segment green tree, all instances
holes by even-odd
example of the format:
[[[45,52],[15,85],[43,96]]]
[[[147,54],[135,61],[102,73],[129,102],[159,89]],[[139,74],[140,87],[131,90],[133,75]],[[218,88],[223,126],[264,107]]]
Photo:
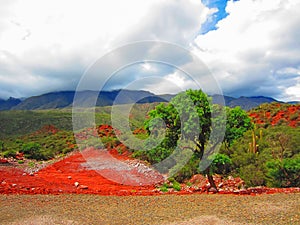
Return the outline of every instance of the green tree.
[[[200,164],[202,172],[207,175],[209,181],[211,186],[217,189],[212,176],[215,172],[226,173],[230,170],[231,160],[228,156],[224,155],[214,154],[220,145],[224,140],[229,147],[234,141],[242,136],[244,132],[252,127],[251,120],[245,111],[237,107],[232,109],[218,105],[211,104],[211,98],[200,90],[188,90],[179,94],[171,100],[169,104],[163,103],[159,105],[149,113],[149,118],[145,124],[145,128],[153,135],[154,139],[149,138],[148,142],[155,142],[160,144],[152,149],[147,146],[148,151],[145,154],[148,161],[156,163],[166,158],[176,150],[176,146],[180,146],[181,150],[187,149],[191,150],[194,156],[182,169],[179,173],[180,181],[186,175],[192,175],[190,174],[200,171],[188,167]],[[163,121],[165,125],[165,137],[161,142],[157,137],[162,133],[161,131],[164,127],[159,125]],[[226,121],[226,111],[228,115],[227,125],[225,125]],[[216,156],[215,161],[211,156]],[[176,160],[170,163],[176,164]],[[218,171],[217,167],[220,167]]]
[[[150,119],[146,123],[146,129],[154,133],[154,136],[160,133],[160,131],[156,130],[157,124],[163,120],[165,127],[165,138],[158,146],[151,150],[147,151],[149,161],[156,162],[169,156],[178,144],[182,150],[187,149],[191,150],[195,154],[196,158],[201,159],[211,154],[218,143],[218,141],[216,137],[212,143],[208,144],[212,129],[212,114],[211,99],[205,93],[200,90],[188,90],[183,92],[174,97],[169,104],[161,104],[149,113]],[[206,173],[212,186],[216,188],[212,178],[212,175],[208,167],[203,173]],[[184,170],[191,171],[185,167]],[[212,145],[207,149],[208,145]],[[222,112],[222,109],[217,112]],[[204,150],[208,149],[206,153]]]
[[[227,147],[230,147],[233,143],[236,140],[243,136],[244,133],[248,130],[252,128],[253,128],[253,123],[252,125],[251,119],[246,112],[239,107],[231,108],[226,107],[226,113],[227,117],[226,130],[224,141]]]

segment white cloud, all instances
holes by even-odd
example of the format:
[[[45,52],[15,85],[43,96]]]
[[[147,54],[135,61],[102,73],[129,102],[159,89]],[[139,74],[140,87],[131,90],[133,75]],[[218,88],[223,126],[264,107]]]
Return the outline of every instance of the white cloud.
[[[219,80],[222,87],[225,93],[235,95],[269,95],[282,99],[288,99],[288,96],[295,96],[299,87],[295,81],[295,76],[299,76],[298,72],[291,76],[287,76],[283,79],[281,73],[287,68],[289,68],[288,74],[295,71],[299,67],[300,61],[299,29],[300,19],[300,1],[262,0],[257,1],[249,0],[243,0],[241,1],[229,1],[227,5],[226,10],[229,15],[217,24],[217,30],[211,31],[204,35],[200,35],[196,38],[194,52],[204,61]]]
[[[211,12],[200,1],[190,0],[180,0],[176,1],[170,0],[129,0],[125,1],[117,0],[106,1],[102,0],[75,1],[69,0],[62,1],[58,0],[29,0],[23,1],[14,0],[0,2],[0,53],[2,60],[0,67],[0,77],[10,77],[11,83],[1,84],[2,92],[2,97],[9,97],[9,92],[16,97],[45,92],[44,82],[47,81],[48,90],[74,89],[80,76],[91,63],[108,51],[119,46],[135,41],[148,40],[162,40],[186,46],[193,40],[203,23]],[[31,85],[20,87],[23,80],[29,80]],[[9,91],[12,89],[19,89],[18,93]],[[39,77],[36,81],[31,77]],[[52,78],[55,82],[48,82]],[[35,87],[35,93],[31,91]],[[11,62],[6,64],[7,59]]]
[[[147,78],[147,83],[144,87],[143,89],[151,92],[157,94],[175,94],[181,92],[190,88],[193,89],[199,89],[199,86],[185,74],[179,70],[177,70],[172,73],[158,79],[158,75],[157,77]]]
[[[136,41],[147,40],[159,40],[174,43],[187,48],[192,48],[193,52],[199,56],[217,78],[225,94],[232,95],[267,95],[283,100],[300,100],[299,89],[300,47],[299,43],[300,31],[300,0],[251,0],[229,1],[226,10],[229,15],[217,23],[217,29],[204,34],[200,35],[201,25],[211,18],[217,10],[214,8],[210,9],[204,6],[200,0],[130,0],[126,1],[116,0],[107,1],[101,0],[67,0],[63,1],[57,0],[25,0],[2,0],[0,6],[0,97],[19,97],[43,93],[48,91],[74,89],[80,77],[88,66],[105,53],[121,45]],[[158,69],[154,66],[146,63],[136,71],[132,70],[116,82],[116,87],[120,87],[141,75],[152,73],[162,78],[161,82],[152,83],[142,82],[138,84],[141,89],[152,88],[158,93],[174,92],[179,90],[193,87],[193,82],[174,71]],[[165,52],[153,48],[147,54],[171,57],[182,65],[182,69],[193,67],[192,59],[182,58],[173,54],[172,50]],[[129,52],[112,61],[122,62],[123,57],[130,57],[137,53]],[[172,86],[170,80],[179,85],[179,89]],[[99,82],[103,82],[100,75]]]

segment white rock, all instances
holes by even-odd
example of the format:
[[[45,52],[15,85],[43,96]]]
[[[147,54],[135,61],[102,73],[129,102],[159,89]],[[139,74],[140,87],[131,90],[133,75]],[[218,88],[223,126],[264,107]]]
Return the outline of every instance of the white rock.
[[[79,186],[79,182],[75,182],[74,184],[77,188]]]

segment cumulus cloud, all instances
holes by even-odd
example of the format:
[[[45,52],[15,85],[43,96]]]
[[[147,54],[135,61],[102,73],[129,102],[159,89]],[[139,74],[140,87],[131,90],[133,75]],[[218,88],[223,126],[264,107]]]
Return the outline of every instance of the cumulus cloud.
[[[299,30],[300,18],[300,0],[252,0],[228,1],[225,9],[227,17],[221,18],[219,14],[225,15],[224,10],[217,9],[218,4],[203,3],[199,0],[131,0],[125,1],[115,0],[107,1],[101,0],[77,1],[67,0],[63,1],[55,0],[48,1],[30,0],[25,1],[11,0],[3,0],[0,4],[0,98],[6,98],[10,96],[21,97],[40,94],[50,91],[75,89],[82,75],[101,56],[120,46],[144,40],[154,40],[170,42],[189,49],[203,61],[214,75],[225,94],[235,96],[267,95],[282,100],[300,100],[299,88],[300,84],[299,72],[300,60]],[[146,62],[139,62],[138,66],[126,68],[108,82],[105,88],[120,88],[128,86],[160,93],[173,93],[179,90],[195,87],[195,82],[187,77],[176,68],[171,66],[159,66]],[[129,61],[137,58],[152,59],[168,58],[182,69],[199,75],[202,80],[201,86],[214,93],[214,89],[206,88],[215,82],[201,63],[197,66],[193,57],[182,57],[176,54],[176,50],[152,47],[146,51],[139,49],[112,56],[106,61],[108,65],[100,70],[95,70],[91,80],[84,85],[85,89],[93,89],[106,82],[108,72],[116,72],[111,70],[116,65],[121,67]],[[151,76],[162,78],[151,81],[143,79]],[[210,31],[208,26],[213,22],[213,26]]]
[[[228,16],[218,22],[217,29],[198,36],[195,40],[194,52],[207,64],[219,81],[221,86],[226,94],[235,96],[246,95],[265,95],[274,97],[283,100],[300,99],[299,92],[299,81],[300,47],[299,41],[300,33],[299,27],[300,21],[300,1],[296,0],[292,1],[268,0],[252,1],[254,0],[244,0],[240,1],[229,1],[226,8]]]
[[[8,97],[12,95],[16,97],[29,96],[33,94],[39,94],[49,91],[67,89],[75,89],[76,85],[84,71],[97,59],[104,54],[117,47],[131,42],[145,40],[161,40],[187,46],[190,41],[194,39],[201,25],[211,13],[200,1],[191,0],[187,1],[181,0],[176,1],[170,0],[148,0],[142,1],[138,0],[118,1],[120,0],[102,1],[95,0],[85,1],[81,0],[77,1],[70,0],[62,1],[57,0],[45,1],[34,0],[22,1],[0,1],[0,53],[1,63],[0,67],[1,97]],[[167,54],[160,52],[152,52],[152,54]],[[103,81],[99,75],[99,82]]]

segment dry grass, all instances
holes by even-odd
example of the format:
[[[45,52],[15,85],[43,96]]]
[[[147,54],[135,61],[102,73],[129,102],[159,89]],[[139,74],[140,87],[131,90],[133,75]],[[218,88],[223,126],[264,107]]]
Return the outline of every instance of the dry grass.
[[[183,225],[200,224],[206,224],[210,225],[217,224],[300,224],[300,193],[295,194],[283,194],[248,196],[218,195],[189,195],[133,196],[119,197],[115,196],[77,195],[0,195],[0,224],[61,224],[65,225],[74,224],[157,224],[172,225],[179,224]]]

